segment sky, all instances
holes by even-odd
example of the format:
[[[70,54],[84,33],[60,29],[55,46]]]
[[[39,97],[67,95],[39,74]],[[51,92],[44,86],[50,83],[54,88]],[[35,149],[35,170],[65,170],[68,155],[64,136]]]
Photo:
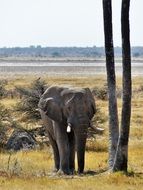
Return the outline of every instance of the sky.
[[[81,46],[85,47],[90,46],[104,46],[103,19],[102,0],[0,0],[0,47],[14,47],[19,46],[23,47],[32,45],[51,46]],[[143,46],[143,25],[140,18],[143,18],[143,0],[131,0],[130,13],[131,46]],[[121,0],[112,0],[113,16],[113,23],[114,45],[117,46],[121,46],[120,22]]]

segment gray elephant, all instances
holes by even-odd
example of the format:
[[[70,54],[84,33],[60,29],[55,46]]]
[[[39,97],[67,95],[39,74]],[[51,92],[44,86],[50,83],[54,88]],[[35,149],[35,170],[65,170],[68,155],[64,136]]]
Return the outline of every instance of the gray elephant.
[[[41,116],[44,126],[46,126],[50,142],[53,149],[55,166],[55,171],[66,174],[72,174],[75,169],[75,150],[77,150],[78,169],[78,173],[83,173],[84,169],[85,149],[87,134],[87,130],[95,113],[96,109],[95,106],[95,102],[91,92],[89,88],[79,89],[73,89],[54,86],[48,88],[41,97],[38,105]]]

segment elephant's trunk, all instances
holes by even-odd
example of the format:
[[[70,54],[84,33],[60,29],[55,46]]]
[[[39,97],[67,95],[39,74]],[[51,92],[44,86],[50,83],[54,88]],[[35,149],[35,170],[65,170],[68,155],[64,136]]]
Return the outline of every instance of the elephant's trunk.
[[[75,132],[76,136],[77,153],[78,167],[78,173],[83,173],[84,169],[85,152],[86,141],[87,135],[87,127],[89,126],[85,125],[82,125],[78,126],[78,127]]]

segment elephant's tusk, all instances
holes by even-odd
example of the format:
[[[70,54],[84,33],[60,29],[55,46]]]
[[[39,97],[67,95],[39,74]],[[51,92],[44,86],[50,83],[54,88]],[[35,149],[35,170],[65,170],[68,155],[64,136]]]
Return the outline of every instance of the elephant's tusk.
[[[71,124],[69,123],[67,127],[67,133],[70,133],[71,131]]]

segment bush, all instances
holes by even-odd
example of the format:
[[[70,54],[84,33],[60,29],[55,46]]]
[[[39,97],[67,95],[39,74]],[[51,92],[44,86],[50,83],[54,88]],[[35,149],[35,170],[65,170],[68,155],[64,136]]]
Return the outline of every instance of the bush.
[[[9,110],[4,107],[4,105],[0,104],[0,124],[1,126],[4,121],[8,121],[10,118],[10,114]]]
[[[7,81],[5,80],[0,80],[0,99],[4,97],[5,97],[6,93],[5,85],[6,86],[7,85]]]
[[[10,111],[3,106],[5,105],[0,104],[0,148],[3,148],[6,142],[8,137],[8,133],[11,131],[9,130],[13,128],[18,125],[16,123],[15,120],[14,122],[11,116]]]
[[[34,81],[29,88],[16,87],[16,89],[21,96],[22,98],[20,102],[16,104],[16,111],[22,113],[23,116],[22,117],[23,120],[36,121],[40,119],[40,114],[38,110],[38,103],[41,96],[43,94],[47,87],[45,81],[43,81],[39,79],[38,79]]]
[[[100,87],[95,87],[92,91],[93,95],[97,98],[103,100],[107,100],[108,98],[108,93],[107,86],[105,83],[105,85],[99,88]]]
[[[92,90],[92,94],[98,99],[103,100],[108,100],[108,88],[106,83],[104,86],[100,87],[96,87]],[[121,98],[122,96],[122,88],[121,90],[118,86],[116,89],[116,92],[117,98]]]

